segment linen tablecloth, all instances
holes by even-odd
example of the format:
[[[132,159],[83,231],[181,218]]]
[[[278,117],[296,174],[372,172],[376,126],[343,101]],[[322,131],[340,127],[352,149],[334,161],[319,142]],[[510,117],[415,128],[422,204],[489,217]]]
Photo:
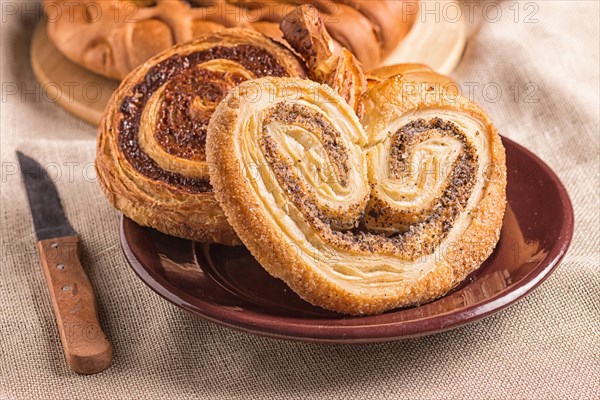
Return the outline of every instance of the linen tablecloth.
[[[121,253],[118,235],[118,213],[107,204],[93,174],[96,128],[78,120],[46,98],[35,80],[29,64],[29,45],[38,16],[33,2],[2,1],[1,42],[1,161],[0,372],[0,398],[46,398],[109,399],[134,398],[388,398],[559,399],[600,397],[599,70],[599,7],[596,1],[465,2],[463,16],[469,23],[469,40],[463,59],[453,75],[463,86],[464,91],[487,109],[503,134],[532,150],[555,170],[571,194],[577,221],[572,246],[557,271],[533,293],[506,310],[471,325],[433,336],[381,344],[355,345],[323,345],[298,343],[255,337],[199,320],[158,297],[135,276]],[[67,212],[83,243],[83,261],[97,294],[101,321],[114,346],[114,362],[108,371],[92,376],[79,376],[67,368],[35,247],[35,236],[15,157],[16,148],[52,167]],[[8,4],[17,4],[19,12],[6,12]]]

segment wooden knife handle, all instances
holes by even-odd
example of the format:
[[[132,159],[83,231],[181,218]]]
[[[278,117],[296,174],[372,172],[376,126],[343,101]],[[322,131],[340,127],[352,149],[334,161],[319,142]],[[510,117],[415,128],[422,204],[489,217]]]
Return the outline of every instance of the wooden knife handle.
[[[78,255],[79,240],[77,236],[71,236],[38,241],[38,249],[50,294],[64,351],[69,367],[75,372],[83,374],[93,374],[103,371],[110,365],[112,358],[112,347],[100,326],[97,315],[97,309],[92,286],[82,267]]]

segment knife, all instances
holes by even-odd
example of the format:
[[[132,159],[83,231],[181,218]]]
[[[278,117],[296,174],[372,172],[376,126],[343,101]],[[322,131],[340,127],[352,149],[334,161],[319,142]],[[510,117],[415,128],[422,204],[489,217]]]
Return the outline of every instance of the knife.
[[[110,365],[112,358],[112,347],[100,326],[97,315],[97,308],[92,287],[78,257],[79,238],[65,215],[56,186],[45,169],[37,161],[17,151],[18,159],[28,199],[37,238],[37,247],[49,291],[64,352],[68,365],[73,371],[83,374],[93,374],[103,371]]]

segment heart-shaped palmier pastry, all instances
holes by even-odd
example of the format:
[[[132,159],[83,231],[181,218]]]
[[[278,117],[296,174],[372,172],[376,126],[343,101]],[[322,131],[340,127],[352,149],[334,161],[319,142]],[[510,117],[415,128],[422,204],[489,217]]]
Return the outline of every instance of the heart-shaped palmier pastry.
[[[246,82],[229,93],[216,109],[208,127],[207,154],[215,196],[240,239],[269,273],[283,280],[299,295],[315,305],[349,314],[375,314],[394,308],[422,304],[446,294],[489,256],[498,240],[505,206],[506,171],[504,150],[499,135],[484,111],[466,98],[394,76],[374,86],[361,98],[364,115],[361,121],[342,98],[327,86],[301,79],[265,78]]]

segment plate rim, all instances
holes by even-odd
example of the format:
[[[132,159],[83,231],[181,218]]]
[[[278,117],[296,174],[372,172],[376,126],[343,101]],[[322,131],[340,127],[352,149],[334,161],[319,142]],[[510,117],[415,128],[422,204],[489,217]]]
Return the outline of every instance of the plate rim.
[[[125,225],[127,217],[121,214],[119,228],[121,248],[129,265],[140,279],[156,293],[166,300],[199,318],[239,331],[265,337],[305,342],[332,343],[369,343],[391,341],[418,337],[438,333],[463,326],[487,317],[511,306],[533,291],[553,273],[566,254],[572,240],[574,228],[574,213],[572,203],[565,187],[554,171],[541,159],[527,148],[512,140],[502,136],[502,140],[509,143],[524,153],[544,171],[558,190],[558,199],[564,212],[559,238],[565,238],[556,242],[545,257],[550,260],[547,265],[543,262],[506,290],[501,291],[479,303],[462,308],[458,311],[432,315],[418,320],[357,326],[335,324],[313,325],[302,324],[303,318],[279,316],[267,316],[261,313],[236,311],[194,298],[204,304],[202,310],[185,299],[191,297],[179,289],[175,291],[168,288],[169,284],[157,281],[140,262],[134,254],[126,238]],[[348,316],[346,320],[369,317]],[[451,322],[447,317],[452,314]]]

